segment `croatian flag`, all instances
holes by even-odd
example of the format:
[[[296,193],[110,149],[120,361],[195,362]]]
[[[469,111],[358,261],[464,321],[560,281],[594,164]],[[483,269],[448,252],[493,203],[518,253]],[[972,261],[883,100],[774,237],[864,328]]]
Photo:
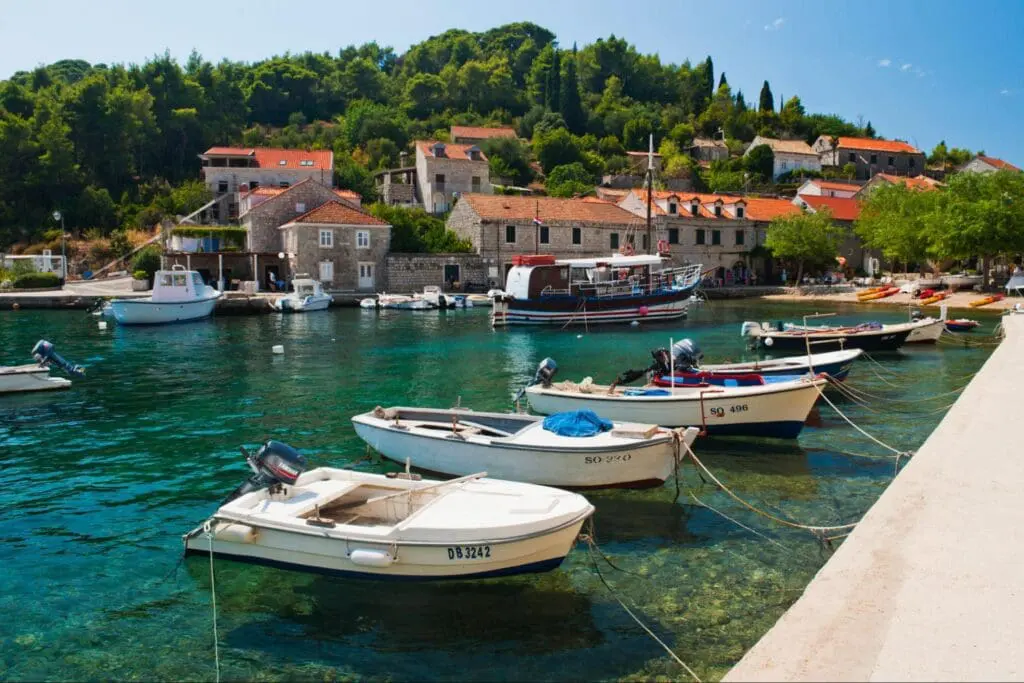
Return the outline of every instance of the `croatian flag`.
[[[533,219],[534,224],[540,226],[544,225],[544,224],[539,218],[535,217]]]

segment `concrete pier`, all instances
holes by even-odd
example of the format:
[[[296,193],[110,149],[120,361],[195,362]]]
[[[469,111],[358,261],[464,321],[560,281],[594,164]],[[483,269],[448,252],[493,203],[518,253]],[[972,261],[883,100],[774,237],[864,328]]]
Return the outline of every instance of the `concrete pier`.
[[[1017,432],[1024,378],[1024,315],[1009,315],[1003,318],[1006,337],[929,438],[808,586],[802,596],[724,678],[728,681],[762,681],[1023,680],[1024,674],[1024,546],[1021,542],[1024,525],[1024,441]]]

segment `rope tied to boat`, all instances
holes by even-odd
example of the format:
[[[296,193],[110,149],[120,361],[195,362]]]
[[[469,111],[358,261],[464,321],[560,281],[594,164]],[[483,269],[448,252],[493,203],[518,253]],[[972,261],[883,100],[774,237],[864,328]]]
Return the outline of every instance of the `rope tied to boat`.
[[[816,389],[820,397],[846,422],[857,431],[878,445],[890,451],[895,455],[901,457],[911,457],[915,452],[911,450],[901,450],[893,447],[867,432],[857,425],[836,406],[834,402],[827,397],[821,387],[816,385]]]
[[[215,659],[216,683],[219,683],[220,679],[219,642],[217,622],[216,592],[215,587],[214,555],[213,544],[212,520],[209,519],[204,522],[203,527],[204,534],[208,541],[210,574],[211,596],[213,628],[213,635]]]

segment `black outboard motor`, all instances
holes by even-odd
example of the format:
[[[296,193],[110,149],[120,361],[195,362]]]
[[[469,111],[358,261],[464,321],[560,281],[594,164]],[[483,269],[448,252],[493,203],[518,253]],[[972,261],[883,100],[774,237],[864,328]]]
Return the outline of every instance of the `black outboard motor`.
[[[545,387],[551,386],[552,377],[556,374],[558,367],[553,358],[547,357],[539,364],[534,377],[530,382],[519,390],[513,399],[513,403],[518,402],[525,393],[526,389],[530,386],[541,384]]]
[[[674,365],[676,370],[684,372],[696,372],[703,358],[703,353],[695,343],[690,338],[685,338],[673,344],[671,351],[674,359]]]
[[[42,366],[47,367],[52,365],[62,370],[70,376],[75,377],[83,377],[85,373],[85,369],[81,366],[68,361],[58,354],[56,352],[53,344],[45,340],[40,340],[33,348],[31,354],[34,360]]]
[[[294,485],[298,478],[307,468],[306,459],[295,449],[283,443],[269,439],[254,455],[240,448],[253,474],[237,488],[223,501],[222,505],[250,492],[282,484],[287,485]]]

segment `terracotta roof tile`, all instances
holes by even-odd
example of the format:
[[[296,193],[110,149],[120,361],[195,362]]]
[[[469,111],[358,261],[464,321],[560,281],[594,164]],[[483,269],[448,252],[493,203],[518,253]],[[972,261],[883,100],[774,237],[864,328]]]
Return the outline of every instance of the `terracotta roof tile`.
[[[483,127],[461,126],[451,126],[451,138],[487,139],[492,138],[515,138],[516,134],[514,129],[509,127]]]
[[[868,138],[844,137],[839,137],[839,148],[884,152],[903,153],[922,154],[919,150],[905,142]]]
[[[769,146],[773,152],[780,153],[799,154],[811,156],[819,156],[807,143],[802,140],[787,140],[759,137],[754,140],[751,144],[751,149],[756,145],[763,144]]]
[[[290,223],[307,224],[361,225],[385,226],[389,224],[362,210],[345,203],[332,201],[324,204],[293,219]]]
[[[444,154],[444,158],[459,160],[470,160],[468,154],[468,150],[473,147],[480,148],[475,145],[451,143],[440,143],[445,145]],[[434,141],[419,141],[416,143],[426,157],[434,158],[433,146],[438,143]],[[487,161],[486,155],[480,150],[478,161]]]
[[[822,189],[857,192],[864,186],[858,183],[849,183],[837,181],[815,180],[817,179],[809,181],[821,188]]]
[[[904,176],[900,176],[889,174],[879,173],[874,177],[878,177],[892,184],[902,184],[912,189],[927,190],[935,189],[943,184],[926,176],[921,175],[913,177]]]
[[[652,205],[652,215],[667,215],[665,211],[658,206],[657,201],[666,200],[670,197],[676,197],[681,205],[680,216],[685,218],[689,210],[687,207],[694,198],[700,202],[700,217],[714,219],[713,209],[707,207],[720,200],[724,206],[731,206],[741,202],[746,205],[745,212],[746,218],[757,221],[769,221],[776,217],[798,212],[799,208],[786,199],[700,193],[685,191],[675,191],[655,190],[652,195],[655,201]],[[647,191],[642,189],[632,191],[644,204],[647,199]],[[726,220],[735,220],[731,215],[721,217]]]
[[[329,150],[300,150],[276,148],[253,148],[211,147],[203,155],[234,156],[241,156],[254,157],[260,169],[307,169],[333,171],[333,152]]]
[[[631,213],[610,202],[592,199],[576,199],[540,197],[491,195],[469,193],[462,196],[459,202],[466,202],[484,221],[519,220],[531,220],[538,215],[543,222],[576,222],[618,224],[628,224],[636,222],[637,217]]]
[[[1001,170],[1021,171],[1021,169],[1007,162],[997,158],[982,155],[978,155],[977,158],[989,165]]]
[[[775,218],[797,213],[801,210],[794,205],[789,200],[776,198],[768,198],[752,197],[747,199],[747,203],[746,214],[750,219],[758,221],[770,221]]]
[[[861,208],[859,201],[853,198],[823,197],[821,196],[801,196],[799,199],[816,211],[826,207],[830,212],[835,220],[854,221],[859,217]]]

